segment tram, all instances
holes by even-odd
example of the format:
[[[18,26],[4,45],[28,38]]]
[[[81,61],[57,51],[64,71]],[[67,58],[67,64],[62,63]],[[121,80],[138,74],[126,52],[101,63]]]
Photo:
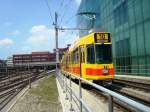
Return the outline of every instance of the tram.
[[[70,73],[81,77],[85,79],[99,84],[103,84],[104,86],[108,86],[112,84],[112,80],[114,79],[114,69],[112,59],[112,44],[111,33],[107,32],[94,32],[90,34],[80,38],[71,45],[68,50],[63,57],[60,64],[61,71],[69,72]]]

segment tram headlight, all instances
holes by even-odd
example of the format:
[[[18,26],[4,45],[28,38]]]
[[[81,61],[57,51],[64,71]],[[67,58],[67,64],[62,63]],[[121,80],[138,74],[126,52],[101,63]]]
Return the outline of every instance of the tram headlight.
[[[108,74],[108,69],[105,69],[101,72],[104,74]]]

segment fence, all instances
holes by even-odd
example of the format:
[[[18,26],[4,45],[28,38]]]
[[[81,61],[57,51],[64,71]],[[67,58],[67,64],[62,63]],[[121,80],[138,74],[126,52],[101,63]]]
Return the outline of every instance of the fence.
[[[67,81],[67,80],[65,76],[61,75],[59,71],[57,71],[57,78],[59,82],[62,87],[62,88],[65,92],[66,93],[68,92],[70,96],[69,98],[70,104],[70,110],[73,110],[73,101],[76,101],[77,98],[78,103],[76,102],[74,103],[78,104],[79,102],[79,107],[78,105],[80,112],[84,111],[83,110],[83,109],[87,112],[92,112],[91,110],[86,104],[83,100],[82,97],[82,90],[81,85],[82,85],[81,81],[86,83],[95,88],[101,91],[105,94],[107,95],[108,99],[108,105],[109,103],[108,108],[109,112],[113,112],[113,98],[115,98],[122,102],[123,102],[134,108],[138,111],[146,112],[150,112],[150,107],[148,107],[131,99],[128,98],[117,93],[107,89],[99,85],[93,83],[84,79],[73,74],[67,73],[68,72],[63,72],[64,75],[69,76],[69,82],[70,82],[68,86]],[[72,76],[79,80],[79,96],[76,94],[75,93],[72,88],[72,83],[71,76]]]
[[[119,56],[115,58],[113,58],[113,60],[115,69],[115,73],[118,74],[134,75],[143,76],[150,76],[150,66],[149,59],[150,61],[150,56],[147,56],[147,58],[143,57],[138,58],[135,56]]]
[[[150,65],[145,66],[147,65],[129,65],[127,66],[114,66],[115,70],[115,74],[120,75],[129,75],[144,76],[150,76]]]

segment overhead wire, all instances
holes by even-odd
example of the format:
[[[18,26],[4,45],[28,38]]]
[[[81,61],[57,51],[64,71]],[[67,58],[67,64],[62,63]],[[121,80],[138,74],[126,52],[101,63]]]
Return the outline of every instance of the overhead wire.
[[[75,19],[76,16],[78,15],[74,14],[70,16],[64,23],[67,24],[68,24]],[[76,28],[76,26],[74,28],[65,28],[65,30],[75,30],[76,32],[77,30],[86,30],[81,28]],[[64,15],[62,16],[61,20],[62,20],[62,18],[65,18],[63,17]],[[67,5],[69,5],[69,1]],[[65,14],[64,12],[63,14]],[[71,6],[71,5],[70,5]],[[64,11],[65,12],[65,11]],[[83,21],[83,20],[82,20]],[[62,22],[62,21],[61,21]]]
[[[68,3],[67,3],[63,6],[65,7],[61,17],[60,19],[60,23],[59,23],[61,26],[61,22],[62,23],[67,10],[71,5],[69,5],[72,1],[73,0],[69,0]]]
[[[51,11],[51,9],[47,0],[44,0],[47,7],[49,11],[51,20],[53,21],[51,22],[54,22],[53,19]]]
[[[66,13],[65,13],[67,10],[71,5],[69,5],[72,0],[69,0],[66,4],[64,4],[64,0],[62,0],[62,2],[60,4],[59,8],[58,8],[59,10],[62,9],[63,7],[65,7],[62,13],[61,18],[60,18],[60,23],[59,24],[61,24],[64,20],[63,20]],[[64,22],[65,24],[69,24],[73,19],[72,18],[76,17],[76,14],[71,15],[66,21]],[[77,31],[77,30],[85,30],[80,28],[65,28],[65,30],[62,31],[66,31],[66,30],[74,30]],[[69,5],[69,6],[68,5]],[[59,11],[58,12],[59,12]]]
[[[62,8],[64,4],[64,0],[62,0],[62,1],[59,6],[57,10],[57,12],[62,9]]]

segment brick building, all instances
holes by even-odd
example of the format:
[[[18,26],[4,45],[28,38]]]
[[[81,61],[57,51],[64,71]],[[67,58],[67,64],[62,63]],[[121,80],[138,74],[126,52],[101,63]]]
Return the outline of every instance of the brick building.
[[[55,54],[54,53],[46,52],[33,52],[30,54],[17,54],[13,55],[13,64],[29,63],[36,62],[42,62],[55,61]]]
[[[56,60],[56,51],[54,48],[53,53],[49,52],[33,52],[30,54],[17,54],[13,55],[13,62],[14,66],[16,64],[24,64],[28,63],[43,62],[55,62]],[[59,57],[60,61],[61,59],[64,54],[64,53],[68,48],[69,47],[65,48],[59,48]]]

